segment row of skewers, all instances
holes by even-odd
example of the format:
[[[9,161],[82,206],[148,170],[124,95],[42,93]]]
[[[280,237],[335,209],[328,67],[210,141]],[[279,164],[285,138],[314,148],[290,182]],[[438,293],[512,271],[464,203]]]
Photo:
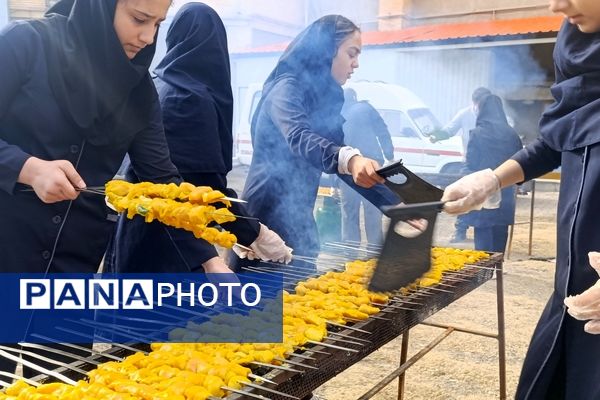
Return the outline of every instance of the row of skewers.
[[[124,359],[103,353],[114,361],[97,364],[96,369],[87,373],[87,378],[76,382],[65,379],[60,383],[41,384],[32,381],[20,380],[10,386],[0,381],[7,389],[0,395],[0,399],[20,400],[95,399],[123,400],[146,399],[203,400],[221,398],[231,393],[239,393],[264,400],[270,392],[288,398],[296,398],[273,388],[276,384],[257,372],[266,370],[282,370],[300,373],[310,369],[316,369],[314,355],[325,351],[315,349],[313,345],[352,352],[369,343],[368,331],[355,327],[354,323],[372,318],[386,320],[386,312],[397,310],[416,310],[421,304],[412,294],[423,288],[444,291],[442,279],[449,282],[464,280],[468,274],[461,272],[463,267],[487,257],[487,253],[465,250],[433,248],[433,268],[423,277],[400,293],[389,294],[371,293],[365,287],[376,261],[355,261],[329,268],[321,275],[309,277],[295,285],[293,293],[283,291],[283,343],[241,344],[196,343],[204,335],[216,335],[223,329],[256,329],[256,326],[244,326],[244,316],[227,314],[218,316],[205,323],[188,322],[185,328],[174,328],[170,334],[174,341],[189,341],[189,343],[154,343],[148,353],[123,345],[114,345],[136,352]],[[294,274],[303,273],[288,267],[277,271],[286,275],[291,282]],[[269,265],[254,271],[261,273],[267,282],[271,273]],[[0,356],[9,354],[10,348],[0,347]],[[263,309],[266,323],[272,314]],[[261,394],[249,393],[248,389],[259,390]],[[25,346],[41,348],[46,346],[29,344]]]

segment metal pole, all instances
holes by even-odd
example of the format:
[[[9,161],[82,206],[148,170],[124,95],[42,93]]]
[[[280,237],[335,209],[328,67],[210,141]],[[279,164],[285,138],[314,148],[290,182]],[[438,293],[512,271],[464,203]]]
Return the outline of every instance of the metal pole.
[[[405,363],[391,373],[379,382],[366,393],[356,400],[365,400],[370,399],[391,383],[394,379],[398,377],[434,348],[455,330],[452,328],[448,328],[440,335]]]
[[[500,400],[506,400],[506,363],[505,340],[505,330],[504,307],[503,271],[502,263],[500,263],[496,271],[497,293],[497,307],[498,329],[498,337],[499,369]]]
[[[408,354],[409,339],[409,335],[410,329],[404,333],[402,337],[401,352],[400,367],[406,362]],[[398,376],[398,400],[403,400],[404,396],[405,376],[405,372]]]
[[[532,254],[532,244],[533,226],[535,198],[536,188],[536,181],[535,178],[532,182],[531,201],[530,203],[529,230],[528,255],[531,256]]]

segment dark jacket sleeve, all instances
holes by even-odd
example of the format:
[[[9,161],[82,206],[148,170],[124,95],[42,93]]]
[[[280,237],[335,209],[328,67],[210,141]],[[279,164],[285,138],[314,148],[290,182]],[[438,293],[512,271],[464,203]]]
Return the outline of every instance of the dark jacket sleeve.
[[[386,160],[392,160],[394,157],[394,148],[389,130],[385,122],[376,110],[376,109],[371,106],[370,105],[371,123],[384,155]]]
[[[162,116],[158,99],[156,98],[152,120],[146,129],[137,134],[128,151],[133,169],[139,181],[148,181],[158,183],[181,183],[182,180],[177,169],[170,159],[170,155],[164,132],[162,121]]]
[[[3,30],[0,34],[0,122],[10,108],[13,100],[18,94],[20,89],[28,78],[30,53],[34,51],[31,44],[31,34],[27,31],[28,25],[16,25]],[[3,140],[4,136],[0,125],[0,190],[12,193],[23,165],[30,156],[18,147]]]
[[[539,138],[515,154],[511,159],[517,161],[523,169],[525,177],[525,181],[531,180],[550,172],[557,168],[561,165],[561,152],[552,149],[540,138]]]
[[[275,126],[284,136],[293,154],[302,157],[315,167],[324,172],[332,174],[338,172],[338,158],[340,147],[313,130],[309,120],[305,102],[297,81],[291,78],[281,80],[275,85],[269,95],[269,99],[265,102],[266,110]]]

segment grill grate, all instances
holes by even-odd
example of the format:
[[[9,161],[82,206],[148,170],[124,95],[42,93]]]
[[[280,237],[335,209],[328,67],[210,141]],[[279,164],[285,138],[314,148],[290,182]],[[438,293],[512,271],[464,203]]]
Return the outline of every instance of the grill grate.
[[[343,343],[342,347],[357,350],[353,352],[318,345],[308,345],[304,351],[311,359],[290,356],[290,360],[317,367],[317,369],[306,369],[301,373],[263,368],[254,369],[254,374],[263,376],[278,385],[263,383],[266,387],[301,398],[308,395],[321,385],[397,337],[405,333],[426,319],[492,278],[494,270],[502,270],[502,254],[492,254],[489,258],[462,269],[459,274],[448,273],[438,287],[422,288],[407,295],[397,296],[391,299],[396,303],[382,307],[382,311],[374,317],[350,325],[353,329],[337,326],[328,326],[328,331],[342,333],[347,340],[358,340],[361,344]],[[257,389],[246,387],[243,391],[255,396],[260,395],[271,400],[289,400],[289,398]],[[133,353],[129,350],[113,346],[103,353],[122,358]],[[82,375],[74,371],[60,367],[56,371],[73,380],[83,379]],[[93,370],[96,364],[77,361],[71,364],[82,369]],[[236,400],[257,398],[239,394],[231,394],[226,400]],[[101,355],[96,355],[89,358],[94,362],[104,362],[112,360]],[[49,376],[40,375],[32,379],[41,383],[53,381]],[[132,346],[142,351],[150,351],[148,344]],[[324,342],[340,345],[331,339]],[[453,275],[459,279],[452,278]]]

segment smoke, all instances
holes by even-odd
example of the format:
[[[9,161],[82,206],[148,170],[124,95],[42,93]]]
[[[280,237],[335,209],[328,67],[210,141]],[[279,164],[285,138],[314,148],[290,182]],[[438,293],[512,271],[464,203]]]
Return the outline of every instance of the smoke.
[[[521,136],[536,137],[538,119],[549,97],[548,90],[552,76],[551,43],[526,45],[523,38],[504,38],[501,46],[489,40],[470,38],[431,43],[418,42],[410,44],[392,43],[376,46],[365,43],[360,60],[360,68],[355,72],[353,80],[381,81],[405,87],[422,99],[443,124],[449,121],[457,111],[470,105],[472,91],[479,86],[487,87],[504,99],[507,110]],[[238,139],[243,136],[246,141],[250,139],[249,124],[258,99],[252,85],[262,85],[286,47],[299,32],[319,17],[328,14],[341,14],[352,20],[363,29],[363,39],[369,36],[366,32],[377,29],[383,20],[379,20],[381,2],[376,0],[358,0],[350,2],[339,0],[297,0],[284,7],[273,0],[253,0],[249,2],[239,1],[208,1],[222,16],[228,31],[232,65],[232,84],[235,101],[234,132]],[[281,167],[275,171],[284,187],[292,180],[302,186],[294,190],[307,192],[307,201],[314,196],[315,177],[307,170],[286,170]],[[272,214],[272,228],[277,231],[279,221],[289,223],[290,216],[298,214],[296,198],[288,192],[274,193],[286,207],[277,208],[277,214]],[[314,242],[314,236],[303,237],[302,229],[313,229],[292,218],[298,229],[296,237],[306,243]],[[268,155],[276,157],[283,139],[280,135],[275,142],[254,143],[275,149]],[[248,182],[247,188],[253,184],[256,191],[265,189],[264,183]],[[239,192],[244,182],[243,176],[232,184]],[[172,13],[174,14],[183,0],[175,1]],[[161,59],[161,47],[159,43],[155,62]],[[168,19],[161,29],[163,36],[168,26]],[[269,185],[266,190],[275,191],[277,186]],[[274,204],[265,204],[260,207],[273,208]],[[399,14],[408,10],[401,9],[394,13]],[[463,2],[465,9],[469,7],[468,2]],[[444,23],[456,22],[449,18]]]

